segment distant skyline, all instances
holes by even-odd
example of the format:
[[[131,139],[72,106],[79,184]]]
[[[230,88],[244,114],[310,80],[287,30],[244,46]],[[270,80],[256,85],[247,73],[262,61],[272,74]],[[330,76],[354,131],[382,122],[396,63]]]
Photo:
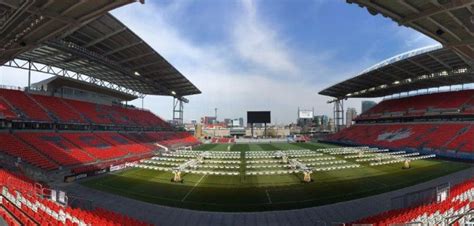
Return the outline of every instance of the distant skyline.
[[[324,0],[263,0],[259,1],[241,0],[216,1],[212,0],[187,0],[177,1],[166,0],[162,1],[147,1],[144,5],[136,3],[125,6],[111,12],[115,16],[149,44],[172,64],[203,92],[199,95],[188,96],[190,103],[185,105],[184,113],[185,121],[198,120],[203,116],[214,115],[214,108],[218,108],[218,119],[245,117],[248,110],[272,110],[272,122],[288,124],[296,121],[298,107],[305,109],[315,109],[315,114],[332,116],[332,106],[325,102],[331,98],[316,94],[321,90],[336,83],[354,76],[365,69],[383,60],[403,52],[422,47],[437,44],[437,42],[412,29],[398,26],[395,22],[379,15],[373,16],[365,10],[354,4],[348,4],[344,1]],[[172,97],[146,96],[144,106],[167,120],[172,118]],[[27,71],[0,67],[0,85],[27,86]],[[345,107],[355,107],[361,113],[361,101],[370,99],[354,99],[346,102]],[[47,78],[51,75],[33,73],[33,83]],[[130,103],[141,107],[141,99]]]

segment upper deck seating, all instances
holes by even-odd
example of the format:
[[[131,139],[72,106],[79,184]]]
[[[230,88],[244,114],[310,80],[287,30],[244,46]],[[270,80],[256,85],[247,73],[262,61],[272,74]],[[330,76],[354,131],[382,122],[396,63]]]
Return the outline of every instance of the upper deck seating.
[[[46,122],[51,122],[51,118],[47,115],[49,114],[43,110],[41,106],[40,106],[24,92],[19,90],[0,89],[0,95],[7,101],[15,108],[22,112],[22,114],[25,120],[39,121]]]
[[[79,113],[78,113],[68,105],[60,98],[41,95],[31,95],[34,99],[56,116],[59,121],[65,123],[85,123],[85,122]]]

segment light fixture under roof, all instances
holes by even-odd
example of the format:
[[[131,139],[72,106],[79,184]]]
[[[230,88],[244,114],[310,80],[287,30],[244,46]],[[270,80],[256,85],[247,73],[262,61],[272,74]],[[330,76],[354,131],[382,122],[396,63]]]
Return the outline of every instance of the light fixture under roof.
[[[172,96],[173,95],[176,95],[176,92],[175,91],[171,91]]]
[[[134,75],[139,76],[140,76],[140,73],[136,71],[135,70]]]

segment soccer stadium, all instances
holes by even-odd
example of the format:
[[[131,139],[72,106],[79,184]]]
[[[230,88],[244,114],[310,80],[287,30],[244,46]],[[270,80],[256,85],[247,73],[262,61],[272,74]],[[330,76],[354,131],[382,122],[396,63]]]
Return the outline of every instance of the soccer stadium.
[[[204,117],[200,122],[187,127],[183,106],[205,92],[166,59],[111,11],[133,5],[144,10],[150,2],[130,0],[95,0],[73,1],[51,0],[0,0],[0,70],[7,68],[28,75],[27,86],[0,85],[0,225],[306,225],[474,225],[474,36],[474,2],[470,0],[347,0],[343,7],[354,8],[369,19],[380,19],[409,28],[434,40],[440,44],[397,54],[335,84],[324,84],[325,88],[313,92],[325,97],[332,114],[326,129],[316,131],[311,125],[315,110],[298,109],[298,126],[278,126],[270,111],[246,111],[246,125],[239,119],[217,123],[217,107],[214,117]],[[172,99],[172,119],[158,116],[157,112],[144,107],[144,96],[160,96]],[[344,108],[350,101],[371,98],[380,100],[367,110],[348,119],[349,111]],[[47,79],[32,82],[31,76],[38,73],[48,75]],[[136,107],[130,102],[143,104]]]

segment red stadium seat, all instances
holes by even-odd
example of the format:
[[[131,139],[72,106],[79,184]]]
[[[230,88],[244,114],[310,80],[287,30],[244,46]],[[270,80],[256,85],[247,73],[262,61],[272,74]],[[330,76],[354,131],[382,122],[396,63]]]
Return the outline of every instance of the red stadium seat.
[[[328,141],[364,145],[370,145],[396,149],[411,148],[415,148],[420,149],[425,148],[437,150],[455,150],[465,152],[473,153],[473,134],[474,123],[463,123],[435,122],[433,123],[409,123],[391,124],[387,123],[377,124],[357,124],[343,130],[326,138]]]
[[[29,133],[19,132],[17,135],[27,142],[33,146],[44,155],[55,161],[59,163],[63,166],[68,166],[89,163],[96,161],[96,159],[89,154],[82,150],[78,147],[72,144],[68,141],[56,133],[40,132],[33,133]]]
[[[60,98],[41,95],[31,95],[34,99],[56,116],[59,121],[65,123],[85,123],[85,122],[80,114],[67,104]]]
[[[144,226],[150,224],[124,215],[101,208],[96,208],[92,210],[86,210],[78,208],[65,207],[54,202],[48,199],[40,198],[35,194],[34,186],[34,182],[26,181],[17,175],[0,168],[0,189],[2,192],[0,195],[0,217],[4,219],[8,225],[80,225],[133,225]],[[59,217],[60,213],[62,213],[62,217]]]
[[[50,170],[57,169],[58,165],[23,142],[11,134],[5,133],[0,133],[0,140],[2,141],[2,145],[0,145],[0,152],[7,154],[11,156],[21,158],[21,160],[26,162],[30,164],[46,170]]]
[[[17,109],[22,112],[26,120],[39,121],[52,122],[46,111],[24,92],[22,91],[16,90],[0,89],[0,96],[7,100],[11,105]]]
[[[382,118],[421,117],[426,115],[447,114],[474,114],[473,110],[470,108],[474,109],[474,90],[463,90],[465,91],[443,92],[441,93],[427,94],[402,98],[385,100],[380,103],[358,117],[357,120],[362,120]]]
[[[367,217],[356,221],[350,224],[355,225],[365,224],[380,225],[405,224],[413,222],[420,223],[424,225],[430,225],[434,223],[429,219],[439,219],[439,217],[445,218],[451,216],[457,216],[470,211],[473,203],[469,202],[474,198],[474,179],[471,179],[450,188],[449,196],[445,201],[432,203],[408,208],[391,210],[372,216]]]

